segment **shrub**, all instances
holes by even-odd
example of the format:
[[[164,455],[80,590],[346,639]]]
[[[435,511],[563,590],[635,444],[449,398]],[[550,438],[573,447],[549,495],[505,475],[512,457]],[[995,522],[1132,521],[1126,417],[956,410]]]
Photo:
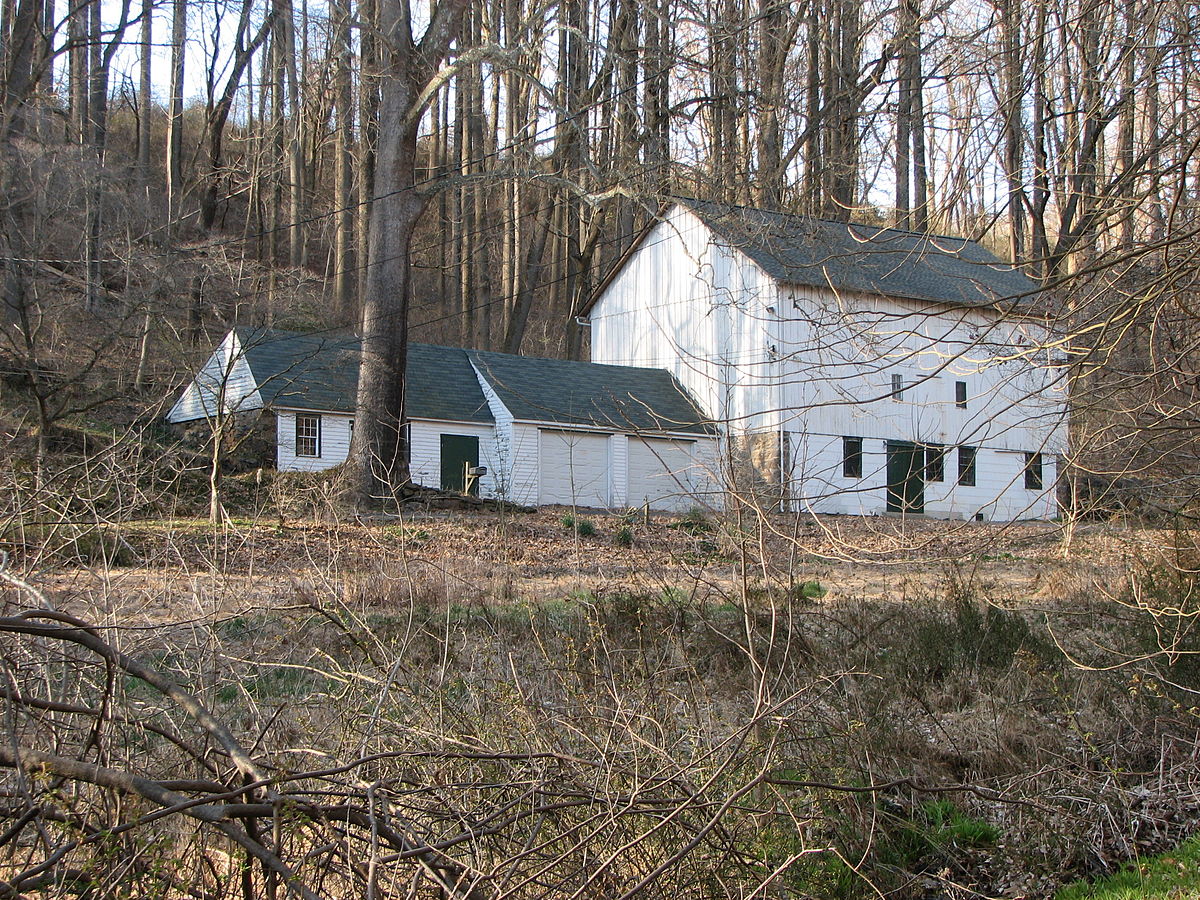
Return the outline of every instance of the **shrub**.
[[[570,514],[565,514],[561,520],[563,527],[568,530],[572,530],[580,537],[590,537],[596,534],[596,529],[595,525],[592,521],[585,519],[576,519],[574,515]]]
[[[902,639],[908,644],[902,655],[909,678],[921,681],[938,681],[955,671],[972,672],[1001,669],[1011,665],[1020,653],[1047,663],[1059,656],[1049,637],[1035,631],[1021,614],[963,596],[955,598],[948,612],[936,607],[924,610],[914,607],[911,613],[919,617]]]
[[[793,600],[817,600],[823,598],[828,592],[818,581],[814,579],[793,584],[788,593],[788,599]]]
[[[628,525],[622,525],[616,532],[614,536],[614,541],[618,546],[627,548],[632,546],[634,542],[634,533],[632,528]]]

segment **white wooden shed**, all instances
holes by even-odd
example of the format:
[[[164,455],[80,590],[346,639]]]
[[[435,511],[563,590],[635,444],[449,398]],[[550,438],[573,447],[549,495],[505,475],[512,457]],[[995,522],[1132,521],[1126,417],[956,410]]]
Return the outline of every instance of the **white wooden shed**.
[[[410,343],[406,394],[412,479],[421,485],[463,490],[465,468],[486,467],[478,488],[480,494],[530,505],[558,504],[612,509],[646,505],[662,511],[721,505],[717,433],[674,377],[664,370],[527,357]],[[275,415],[276,465],[282,471],[316,471],[336,466],[347,458],[351,442],[359,344],[356,338],[237,327],[227,334],[167,415],[172,424],[215,422],[218,415],[263,411]]]

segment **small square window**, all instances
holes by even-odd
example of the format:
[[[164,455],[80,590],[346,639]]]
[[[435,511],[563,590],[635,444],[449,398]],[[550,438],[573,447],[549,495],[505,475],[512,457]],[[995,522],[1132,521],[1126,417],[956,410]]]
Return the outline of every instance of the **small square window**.
[[[902,399],[904,388],[903,376],[899,374],[891,374],[891,392],[893,399],[898,401]]]
[[[863,439],[859,437],[843,437],[843,474],[844,478],[858,479],[863,477]]]
[[[297,415],[295,426],[295,453],[297,457],[320,457],[320,449],[321,417],[312,415]]]
[[[1043,488],[1043,458],[1041,453],[1025,452],[1024,483],[1025,489],[1039,491]]]
[[[958,484],[965,486],[974,486],[976,482],[976,467],[977,447],[961,446],[958,449]]]
[[[925,449],[925,482],[945,482],[945,447],[935,444],[926,444]]]
[[[967,407],[967,383],[964,381],[955,381],[955,399],[956,407],[964,409]]]

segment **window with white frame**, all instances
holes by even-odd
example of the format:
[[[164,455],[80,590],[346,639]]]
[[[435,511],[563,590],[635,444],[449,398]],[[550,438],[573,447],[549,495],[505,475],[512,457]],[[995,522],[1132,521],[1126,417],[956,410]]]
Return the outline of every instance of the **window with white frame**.
[[[904,380],[902,375],[894,372],[891,376],[891,395],[894,400],[899,401],[903,399],[904,385]]]
[[[297,457],[320,457],[321,418],[319,415],[309,415],[297,414],[295,422],[295,453]]]

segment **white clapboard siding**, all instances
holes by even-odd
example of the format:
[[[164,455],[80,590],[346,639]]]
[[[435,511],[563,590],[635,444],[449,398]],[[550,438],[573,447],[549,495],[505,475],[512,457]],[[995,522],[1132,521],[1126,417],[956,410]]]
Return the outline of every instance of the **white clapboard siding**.
[[[499,475],[494,482],[496,496],[517,504],[534,505],[538,503],[539,491],[539,434],[536,426],[514,422],[514,417],[473,362],[476,376],[495,422],[495,455]]]
[[[610,435],[576,431],[567,431],[542,428],[539,433],[540,447],[539,504],[558,504],[608,508],[611,504],[610,473]]]
[[[346,460],[349,450],[352,417],[344,414],[307,412],[290,410],[281,410],[276,413],[277,435],[277,467],[279,471],[321,471],[340,464]],[[320,425],[319,455],[315,457],[296,456],[296,418],[297,414],[318,416]]]
[[[507,476],[505,469],[506,463],[498,453],[496,440],[497,430],[490,425],[471,423],[457,423],[428,420],[412,420],[410,424],[410,476],[415,483],[425,486],[441,488],[441,435],[473,436],[479,438],[479,463],[487,468],[488,474],[480,479],[480,495],[486,497],[498,496],[497,485],[505,483]]]
[[[652,509],[676,511],[685,510],[707,502],[709,473],[701,453],[701,442],[687,440],[633,436],[628,439],[628,485],[627,502],[629,506],[649,505]]]
[[[219,346],[209,357],[195,378],[189,384],[168,414],[167,421],[174,423],[216,418],[219,409],[225,414],[262,409],[263,402],[252,372],[244,356],[243,350],[235,332],[231,330]]]

